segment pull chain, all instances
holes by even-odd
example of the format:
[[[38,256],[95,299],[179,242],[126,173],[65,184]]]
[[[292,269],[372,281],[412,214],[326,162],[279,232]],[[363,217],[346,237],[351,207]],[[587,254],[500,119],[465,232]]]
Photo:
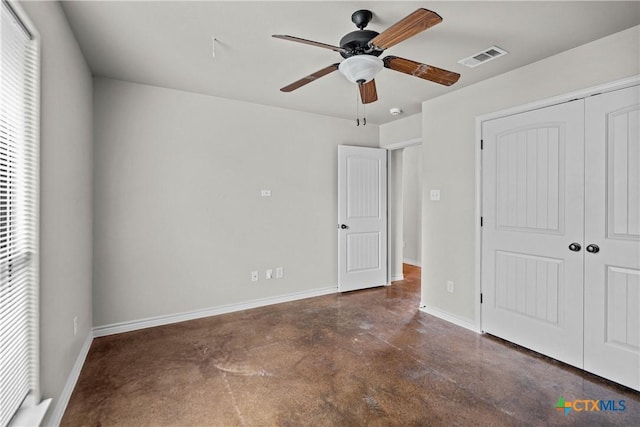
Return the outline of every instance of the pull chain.
[[[359,111],[359,89],[357,86],[356,91],[356,126],[360,126]]]
[[[363,108],[363,114],[362,112],[363,116],[363,126],[366,126],[366,104],[364,103],[362,104]]]
[[[356,126],[360,126],[361,121],[360,120],[360,114],[359,107],[361,98],[360,97],[360,87],[363,83],[359,83],[356,90]],[[362,115],[363,113],[362,121],[362,125],[366,127],[366,106],[363,102],[362,107]]]

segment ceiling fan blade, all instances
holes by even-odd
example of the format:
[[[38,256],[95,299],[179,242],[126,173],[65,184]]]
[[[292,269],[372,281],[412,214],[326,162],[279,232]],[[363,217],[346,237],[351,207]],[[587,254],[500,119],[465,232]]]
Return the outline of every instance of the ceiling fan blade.
[[[449,86],[457,82],[460,77],[460,74],[425,64],[394,56],[388,56],[383,59],[385,67],[396,71]]]
[[[368,82],[359,85],[359,89],[361,98],[363,104],[366,104],[374,102],[378,100],[377,92],[376,88],[375,79]]]
[[[317,71],[294,82],[280,89],[283,92],[290,92],[299,88],[305,85],[338,69],[339,63],[336,63]]]
[[[332,50],[338,52],[346,52],[343,48],[336,46],[304,39],[292,36],[286,35],[272,35],[272,37],[296,42],[314,46]]]
[[[442,18],[436,13],[427,9],[422,8],[415,11],[390,27],[371,40],[369,44],[374,46],[383,50],[399,43],[437,24],[442,22]]]

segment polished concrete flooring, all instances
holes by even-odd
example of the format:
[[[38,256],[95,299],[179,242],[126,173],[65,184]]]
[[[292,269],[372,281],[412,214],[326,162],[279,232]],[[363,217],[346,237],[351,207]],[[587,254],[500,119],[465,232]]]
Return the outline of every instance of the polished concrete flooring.
[[[615,425],[640,426],[640,394],[489,336],[479,335],[419,311],[419,269],[406,266],[404,281],[376,289],[325,296],[95,339],[62,421],[63,426],[407,426]],[[570,412],[566,415],[554,408],[560,396],[567,400],[624,400],[626,411]]]

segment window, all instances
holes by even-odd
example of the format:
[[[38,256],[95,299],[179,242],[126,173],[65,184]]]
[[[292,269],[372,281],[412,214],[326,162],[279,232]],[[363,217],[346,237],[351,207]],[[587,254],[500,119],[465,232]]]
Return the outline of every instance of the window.
[[[38,43],[11,4],[3,0],[0,9],[0,201],[0,426],[8,425],[21,407],[25,410],[20,413],[29,412],[28,408],[39,404],[38,293],[38,187],[39,151],[38,140],[39,64]]]

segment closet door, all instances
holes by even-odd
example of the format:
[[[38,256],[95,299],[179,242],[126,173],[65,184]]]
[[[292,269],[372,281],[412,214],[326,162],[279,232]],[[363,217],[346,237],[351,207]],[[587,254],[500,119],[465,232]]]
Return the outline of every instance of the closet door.
[[[640,390],[640,130],[640,89],[636,87],[590,97],[586,100],[585,183],[585,294],[584,369],[632,388]]]
[[[580,100],[484,122],[482,130],[484,146],[482,154],[483,181],[482,276],[482,328],[486,332],[503,338],[575,366],[583,367],[583,251],[576,244],[582,246],[584,229],[584,100]]]

